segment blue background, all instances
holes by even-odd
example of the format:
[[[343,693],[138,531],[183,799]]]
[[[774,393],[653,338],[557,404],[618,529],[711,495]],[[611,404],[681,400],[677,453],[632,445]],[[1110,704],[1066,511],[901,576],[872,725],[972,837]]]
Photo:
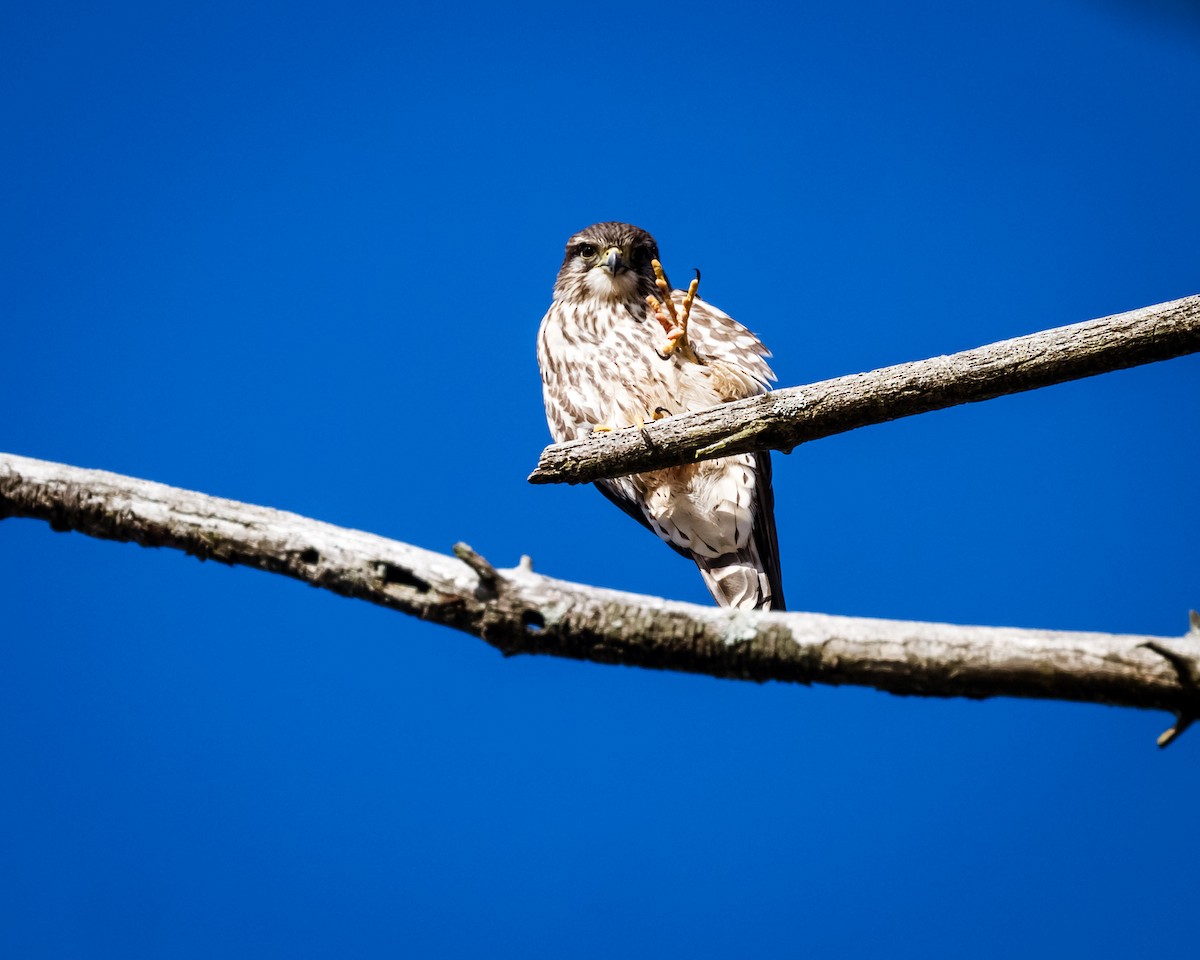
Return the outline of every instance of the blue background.
[[[0,450],[134,475],[313,516],[446,552],[460,538],[503,567],[527,552],[548,575],[708,603],[696,571],[587,488],[529,486],[525,479],[546,439],[533,341],[568,234],[598,219],[626,219],[653,231],[675,276],[701,266],[706,296],[763,335],[784,385],[851,373],[1200,293],[1200,16],[1194,3],[1045,0],[986,5],[919,2],[816,5],[445,4],[29,4],[7,10],[0,36]],[[0,947],[11,957],[416,956],[1169,956],[1194,950],[1200,733],[1156,751],[1167,715],[1071,704],[902,699],[867,690],[768,686],[498,654],[477,640],[276,577],[6,520],[0,528]],[[852,615],[1176,635],[1200,601],[1197,356],[832,437],[775,460],[785,584],[792,607]]]

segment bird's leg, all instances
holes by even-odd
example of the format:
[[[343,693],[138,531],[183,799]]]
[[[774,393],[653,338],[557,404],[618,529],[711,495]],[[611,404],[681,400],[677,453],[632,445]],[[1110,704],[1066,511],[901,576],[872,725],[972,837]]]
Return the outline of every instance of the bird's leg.
[[[691,282],[678,311],[672,297],[669,285],[659,260],[651,260],[656,278],[656,285],[662,295],[662,300],[651,295],[647,300],[667,335],[667,341],[658,353],[667,359],[677,351],[684,360],[698,363],[702,362],[695,353],[688,337],[688,322],[700,277],[699,270]]]

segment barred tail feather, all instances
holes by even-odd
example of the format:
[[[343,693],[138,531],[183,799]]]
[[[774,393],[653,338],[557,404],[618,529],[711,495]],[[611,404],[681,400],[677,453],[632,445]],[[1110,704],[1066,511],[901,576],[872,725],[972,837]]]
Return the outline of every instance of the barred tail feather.
[[[743,609],[784,610],[784,602],[781,590],[776,586],[759,558],[755,544],[751,542],[744,550],[712,559],[696,556],[695,561],[708,588],[719,605]]]

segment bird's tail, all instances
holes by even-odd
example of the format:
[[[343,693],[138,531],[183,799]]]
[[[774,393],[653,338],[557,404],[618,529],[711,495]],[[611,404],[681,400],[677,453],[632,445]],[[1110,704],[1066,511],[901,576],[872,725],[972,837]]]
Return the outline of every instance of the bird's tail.
[[[743,609],[784,610],[785,606],[781,586],[773,581],[759,556],[756,543],[752,541],[742,550],[715,558],[694,557],[707,586],[719,605]]]

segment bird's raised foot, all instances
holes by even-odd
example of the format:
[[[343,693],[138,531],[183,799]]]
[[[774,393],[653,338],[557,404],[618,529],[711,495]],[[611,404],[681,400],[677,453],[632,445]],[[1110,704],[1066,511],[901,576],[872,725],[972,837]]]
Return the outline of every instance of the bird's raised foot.
[[[655,313],[655,317],[667,335],[666,343],[657,351],[662,359],[667,359],[677,352],[687,361],[702,363],[692,348],[688,335],[688,324],[700,277],[698,269],[677,311],[661,262],[656,259],[651,262],[662,299],[652,295],[647,297],[647,301]]]

